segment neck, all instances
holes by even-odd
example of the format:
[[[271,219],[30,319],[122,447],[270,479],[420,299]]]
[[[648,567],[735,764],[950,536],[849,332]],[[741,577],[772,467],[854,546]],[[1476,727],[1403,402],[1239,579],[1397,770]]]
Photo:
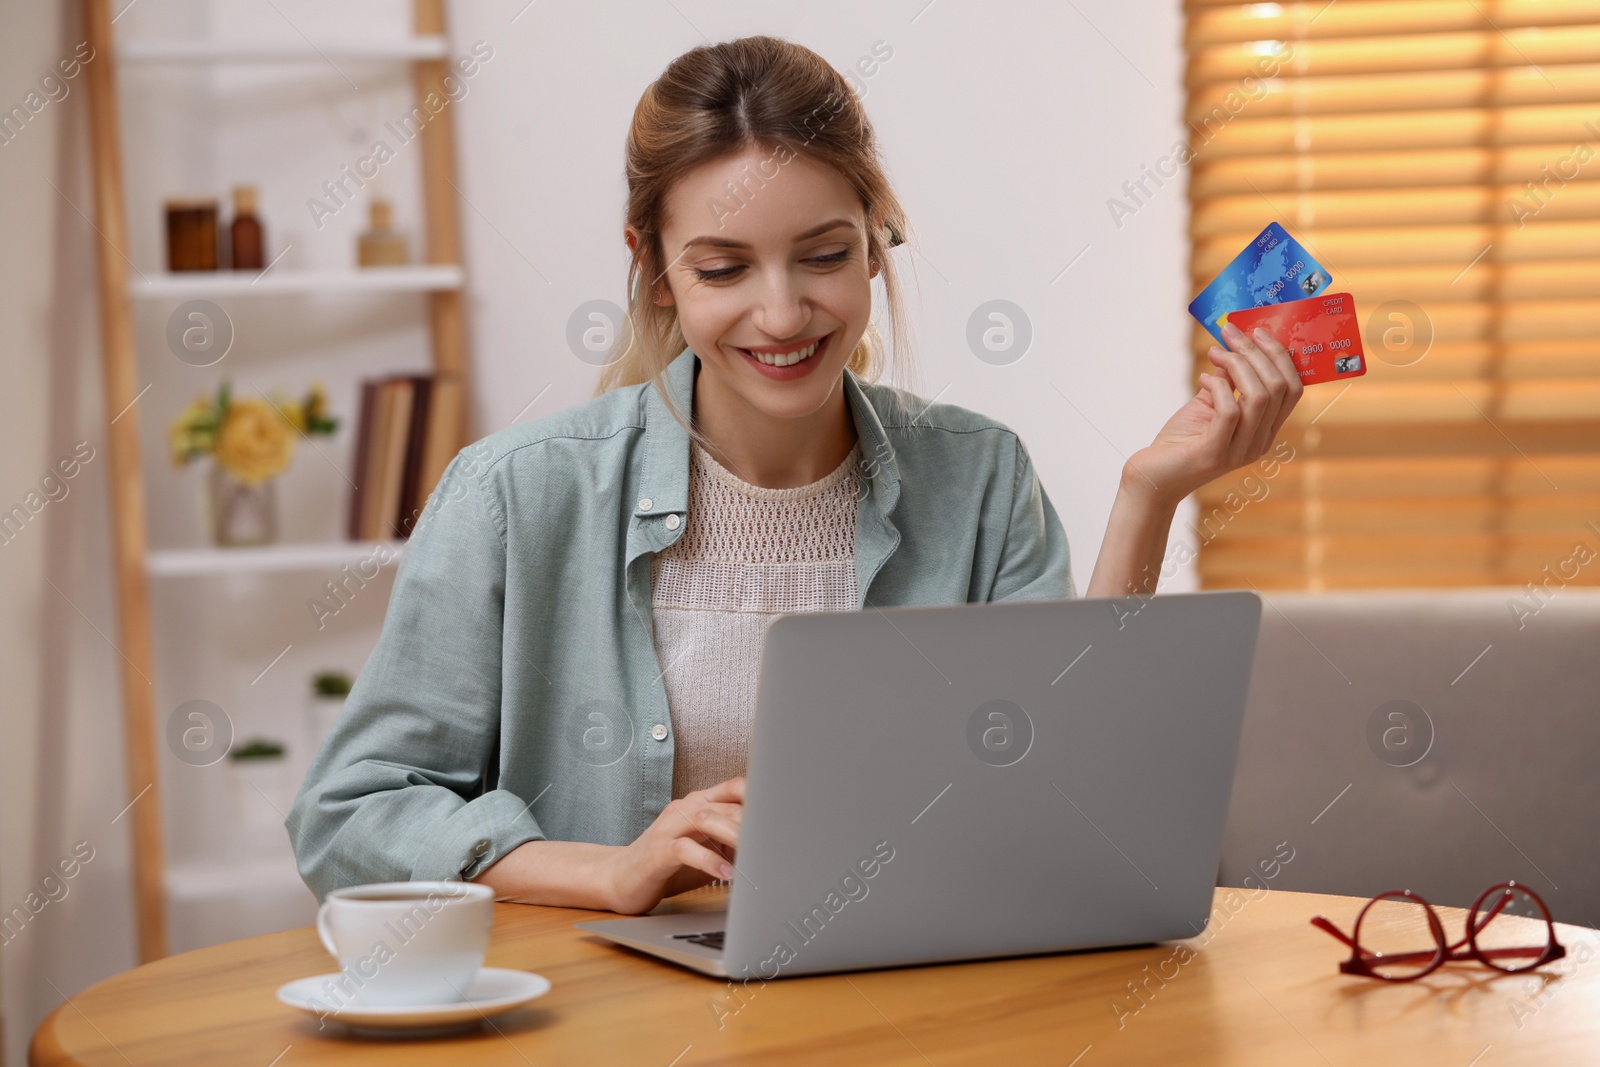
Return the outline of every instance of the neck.
[[[709,449],[718,462],[751,484],[765,488],[792,488],[813,483],[835,470],[848,454],[858,439],[841,375],[822,406],[809,414],[791,418],[775,418],[750,406],[735,391],[723,389],[715,375],[706,375],[701,364],[697,367],[692,402],[694,424],[709,440]]]

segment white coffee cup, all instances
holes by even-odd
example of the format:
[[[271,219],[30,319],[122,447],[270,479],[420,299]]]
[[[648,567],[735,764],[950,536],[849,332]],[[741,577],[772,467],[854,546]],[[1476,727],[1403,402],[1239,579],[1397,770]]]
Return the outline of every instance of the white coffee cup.
[[[329,891],[317,915],[317,932],[326,949],[339,960],[342,972],[330,993],[364,1006],[406,1006],[460,1002],[484,960],[492,926],[494,891],[485,884],[451,881],[373,883]]]

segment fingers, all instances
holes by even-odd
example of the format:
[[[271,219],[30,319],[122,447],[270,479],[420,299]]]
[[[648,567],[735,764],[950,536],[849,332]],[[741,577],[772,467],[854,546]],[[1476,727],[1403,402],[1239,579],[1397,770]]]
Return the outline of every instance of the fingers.
[[[1253,340],[1285,385],[1285,390],[1269,430],[1262,438],[1260,451],[1264,451],[1271,443],[1299,400],[1304,388],[1299,372],[1288,349],[1263,329],[1258,327],[1253,333]]]
[[[641,839],[653,842],[649,853],[656,858],[649,865],[658,872],[652,877],[665,877],[668,883],[675,884],[694,877],[689,872],[698,872],[704,878],[725,880],[731,877],[742,823],[745,779],[737,777],[671,801]],[[677,873],[669,873],[657,866],[663,862],[677,866]]]
[[[739,829],[742,825],[745,779],[740,776],[688,794],[681,803],[687,806],[690,821],[707,836],[731,847],[736,846]]]
[[[682,866],[692,868],[703,872],[713,879],[730,879],[733,873],[732,864],[720,854],[688,837],[680,837],[675,840],[673,847],[672,858]]]
[[[1272,363],[1279,371],[1288,387],[1270,431],[1266,436],[1262,449],[1269,447],[1302,395],[1304,388],[1301,376],[1293,358],[1287,348],[1273,338],[1264,335],[1259,341]]]
[[[737,847],[741,824],[740,809],[733,805],[718,805],[705,808],[691,818],[694,827],[699,833],[712,840],[731,849]]]
[[[1289,395],[1297,395],[1302,387],[1300,375],[1292,357],[1287,348],[1263,328],[1257,327],[1246,340],[1254,344],[1261,354],[1265,356],[1269,365],[1283,380],[1289,387]]]
[[[1261,356],[1265,364],[1262,381],[1270,387],[1279,404],[1256,442],[1257,447],[1248,458],[1253,459],[1269,447],[1278,430],[1288,417],[1303,391],[1300,375],[1287,348],[1264,329],[1257,327],[1252,336],[1256,350],[1255,354]],[[1280,394],[1275,387],[1281,381],[1283,389]],[[1270,380],[1268,374],[1275,375],[1277,382]]]
[[[697,797],[710,801],[743,803],[745,796],[745,779],[742,775],[698,791],[690,793],[689,797]]]
[[[1284,347],[1263,331],[1258,330],[1255,338],[1248,337],[1230,322],[1222,329],[1233,351],[1224,354],[1213,348],[1212,359],[1230,373],[1242,396],[1243,423],[1228,453],[1229,470],[1250,461],[1265,451],[1275,433],[1284,401],[1291,389],[1284,369],[1267,351]],[[1283,350],[1283,359],[1288,360],[1287,350]]]
[[[1231,470],[1250,459],[1249,451],[1264,421],[1269,424],[1276,406],[1270,387],[1261,377],[1262,367],[1252,360],[1252,354],[1257,352],[1254,343],[1230,323],[1222,328],[1231,350],[1227,352],[1212,351],[1212,360],[1225,370],[1240,394],[1241,421],[1226,451],[1225,466]]]
[[[667,833],[675,836],[687,833],[698,834],[736,845],[739,828],[742,822],[742,805],[708,803],[691,794],[669,804],[658,821]]]
[[[1201,384],[1206,388],[1215,413],[1206,431],[1210,446],[1218,454],[1225,454],[1241,417],[1239,405],[1233,394],[1233,387],[1226,377],[1201,372]]]
[[[735,803],[715,803],[702,800],[703,790],[668,803],[654,822],[632,844],[620,850],[612,873],[614,909],[636,915],[649,910],[664,897],[715,880],[729,880],[733,875],[742,805]]]

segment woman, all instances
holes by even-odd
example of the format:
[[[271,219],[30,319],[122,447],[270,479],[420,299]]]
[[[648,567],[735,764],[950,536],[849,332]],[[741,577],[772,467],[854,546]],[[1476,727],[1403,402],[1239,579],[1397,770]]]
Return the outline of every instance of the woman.
[[[625,347],[589,403],[492,434],[451,461],[410,540],[379,641],[286,818],[303,877],[319,898],[335,886],[387,880],[468,878],[490,884],[501,899],[641,914],[667,896],[730,876],[740,825],[744,765],[762,633],[777,612],[1076,596],[1064,531],[1018,436],[981,414],[875,383],[884,348],[871,323],[871,279],[882,274],[898,339],[905,330],[890,246],[908,226],[879,164],[870,122],[844,79],[813,51],[767,36],[692,50],[670,65],[639,101],[627,144],[630,325]],[[1176,504],[1194,489],[1264,454],[1301,394],[1300,379],[1282,346],[1231,334],[1234,351],[1212,348],[1216,373],[1126,465],[1087,595],[1153,594]]]

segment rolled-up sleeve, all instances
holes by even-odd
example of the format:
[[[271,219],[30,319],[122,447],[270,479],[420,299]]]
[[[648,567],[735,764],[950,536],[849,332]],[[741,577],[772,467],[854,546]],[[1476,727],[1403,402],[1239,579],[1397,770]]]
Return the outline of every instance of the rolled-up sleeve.
[[[487,789],[500,732],[502,644],[506,571],[503,517],[472,446],[457,454],[446,469],[405,547],[379,639],[309,770],[286,820],[301,876],[320,901],[334,887],[385,881],[470,879],[522,843],[544,837],[524,798],[502,789]]]
[[[1020,437],[1015,437],[1014,483],[1007,531],[990,600],[1058,600],[1078,597],[1072,574],[1070,553],[1065,531],[1038,477],[1030,456]]]

